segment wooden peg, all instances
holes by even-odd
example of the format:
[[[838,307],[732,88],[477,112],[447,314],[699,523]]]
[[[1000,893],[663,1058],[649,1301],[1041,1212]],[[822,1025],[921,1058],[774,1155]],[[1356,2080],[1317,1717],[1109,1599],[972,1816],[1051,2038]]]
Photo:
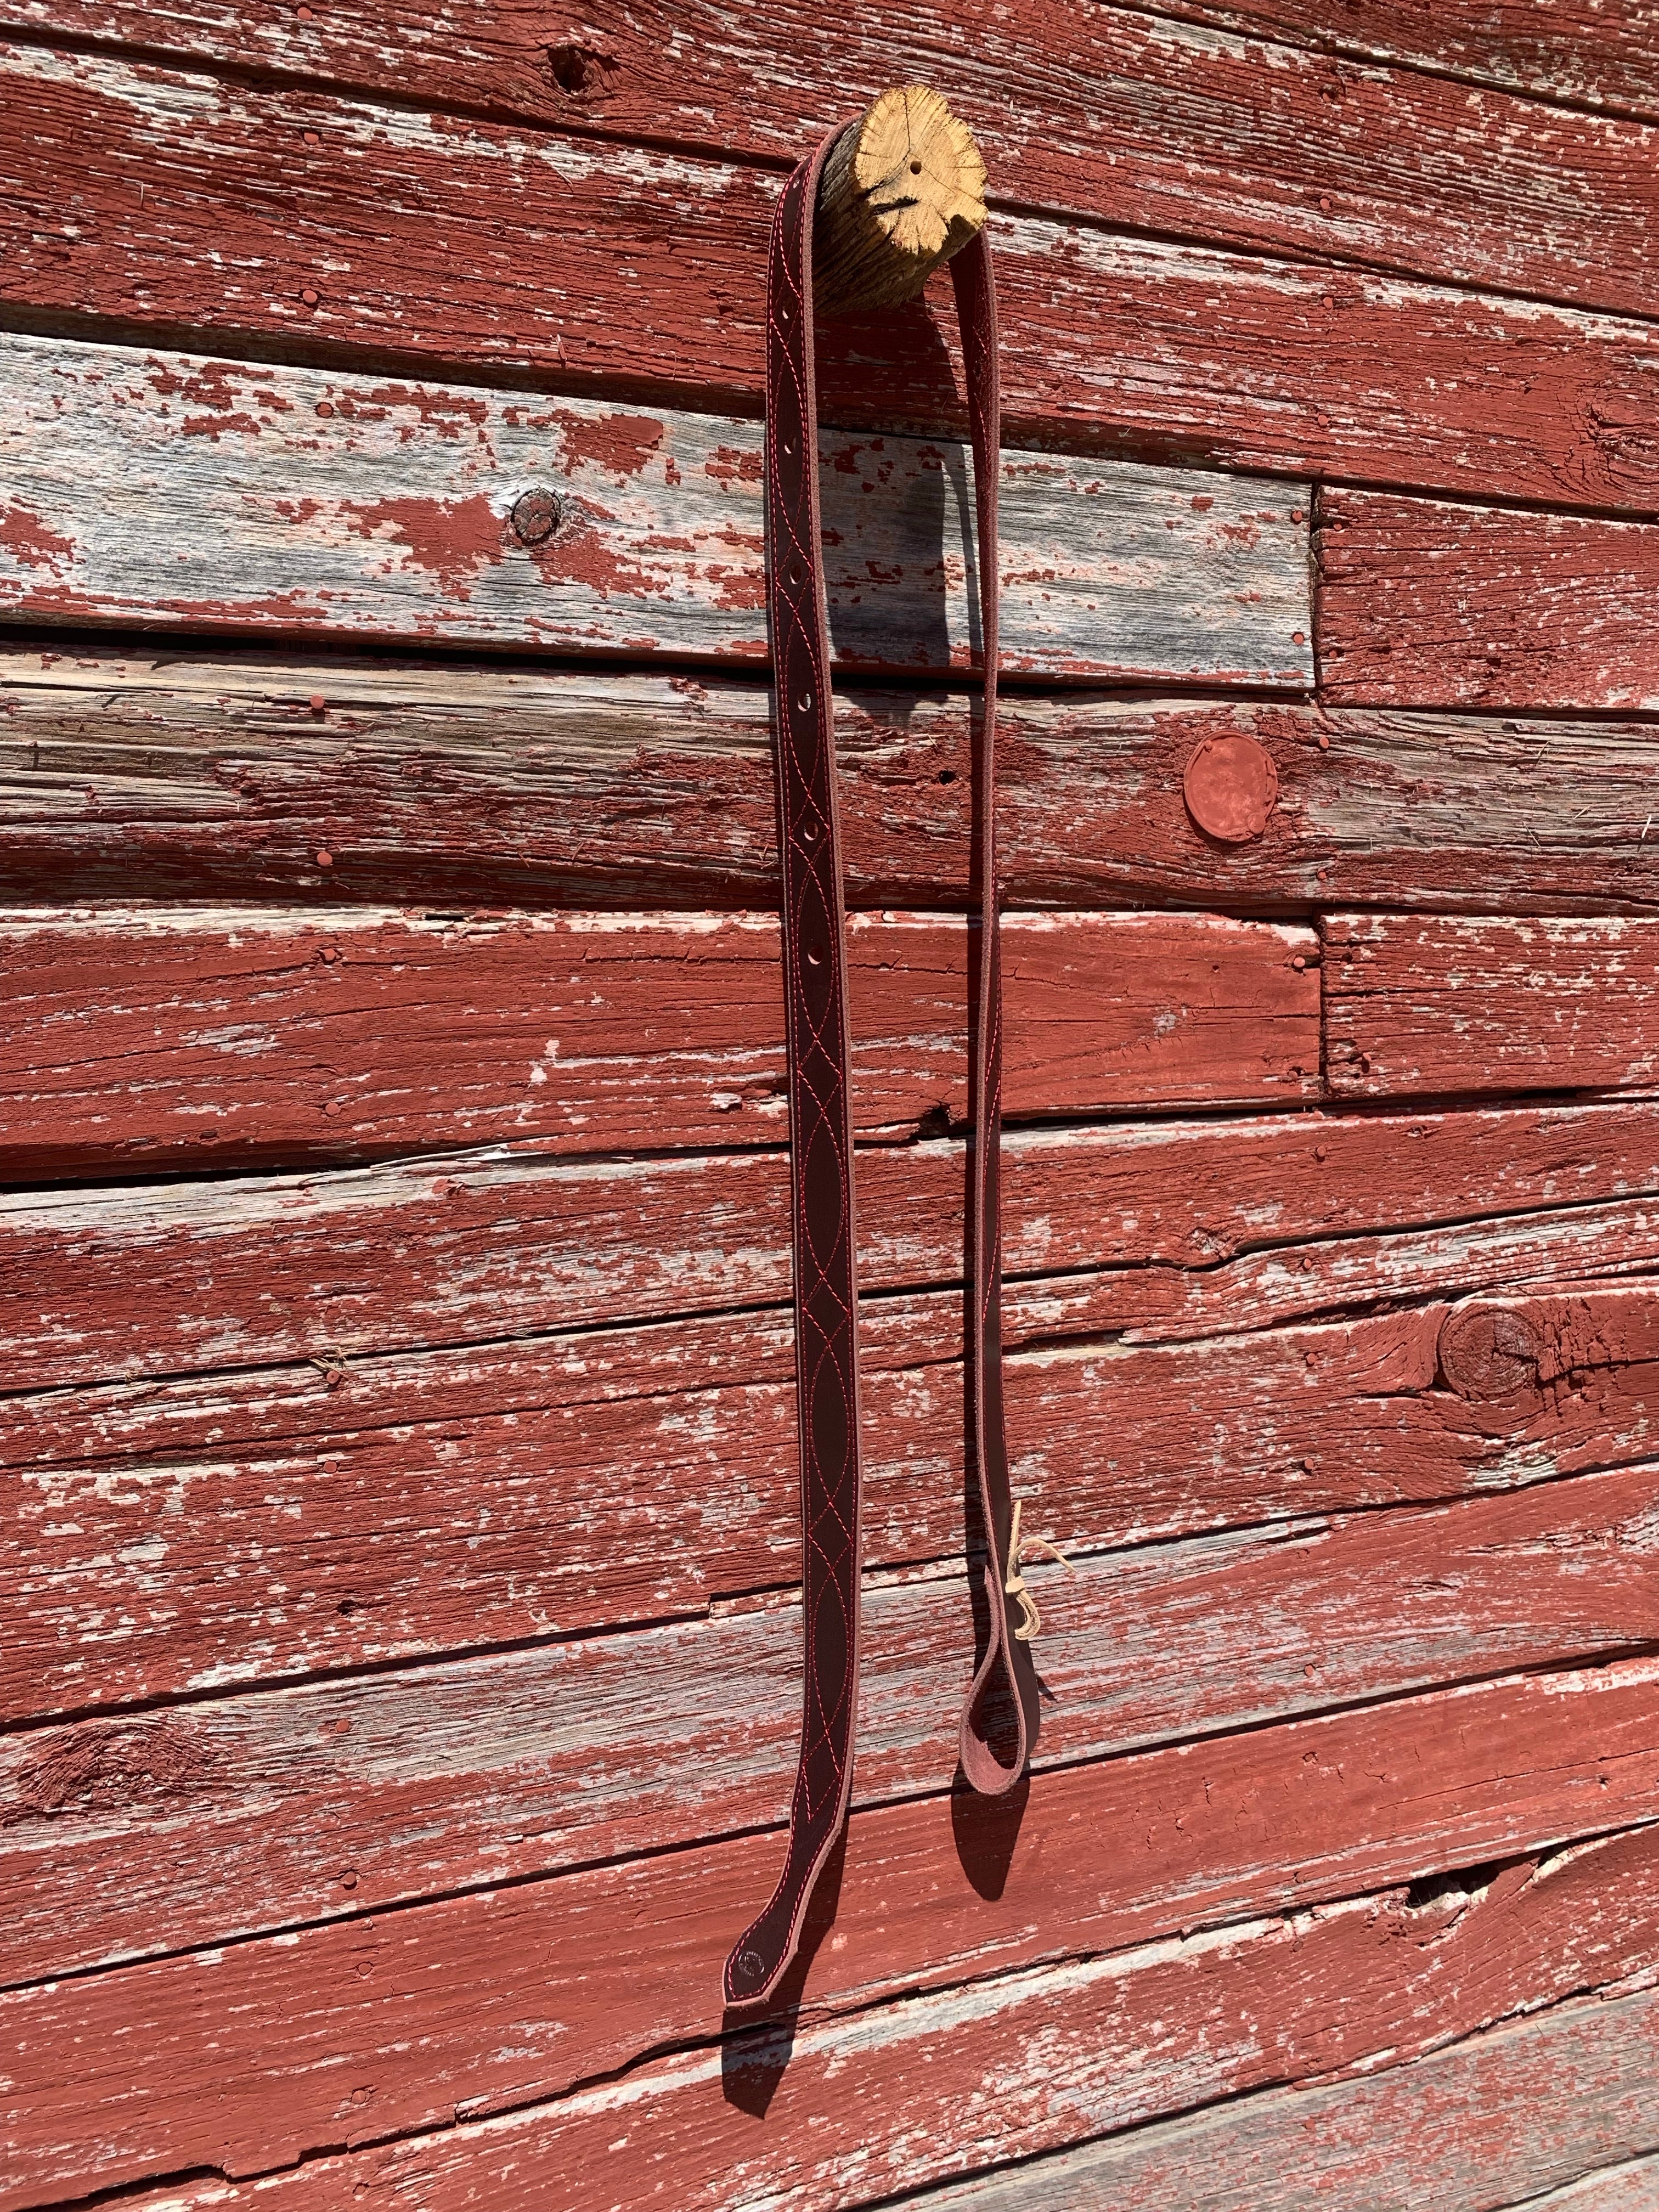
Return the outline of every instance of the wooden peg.
[[[986,167],[973,137],[939,94],[923,85],[884,90],[860,118],[841,133],[823,166],[816,210],[813,247],[815,309],[821,317],[898,304],[918,295],[931,271],[967,244],[985,223]]]

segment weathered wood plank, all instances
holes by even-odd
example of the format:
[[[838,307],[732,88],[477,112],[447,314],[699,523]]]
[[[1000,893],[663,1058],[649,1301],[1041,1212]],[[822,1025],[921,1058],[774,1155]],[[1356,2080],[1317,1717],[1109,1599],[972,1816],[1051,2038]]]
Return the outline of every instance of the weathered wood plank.
[[[1650,180],[1657,158],[1650,134],[1587,114],[1499,94],[1480,101],[1438,76],[1347,67],[1281,44],[1268,52],[1227,32],[1133,10],[1020,0],[963,43],[956,18],[939,5],[919,5],[906,18],[908,48],[977,135],[996,196],[1026,210],[1272,251],[1303,252],[1640,313],[1659,304]],[[294,13],[203,0],[157,10],[126,0],[12,0],[7,17],[73,37],[164,48],[188,64],[259,61],[295,76],[449,106],[464,103],[621,139],[793,161],[815,137],[871,100],[893,78],[894,47],[876,24],[781,0],[738,11],[726,0],[683,0],[608,12],[605,21],[553,46],[539,17],[501,0],[459,10],[423,0]],[[1564,255],[1563,236],[1576,226],[1598,252]]]
[[[725,1596],[796,1581],[799,1573],[793,1336],[780,1319],[726,1317],[702,1325],[589,1332],[533,1346],[412,1356],[0,1401],[0,1462],[9,1500],[0,1554],[15,1615],[0,1656],[0,1706],[9,1719],[412,1657],[704,1612]],[[1015,1354],[1006,1376],[1016,1480],[1033,1523],[1068,1547],[1132,1545],[1280,1518],[1486,1492],[1659,1455],[1659,1325],[1650,1281],[1634,1288],[1468,1304],[1170,1347],[1073,1346]],[[872,1568],[939,1559],[961,1552],[963,1468],[958,1292],[886,1303],[865,1325],[865,1563]]]
[[[1553,2007],[1536,2018],[1508,2022],[1370,2078],[1263,2093],[1000,2173],[950,2185],[919,2199],[920,2212],[1075,2212],[1083,2205],[1154,2202],[1179,2212],[1326,2212],[1334,2203],[1346,2212],[1489,2212],[1498,2203],[1528,2212],[1651,2212],[1659,2203],[1659,2160],[1638,2154],[1658,2135],[1650,2085],[1659,2048],[1659,1998],[1644,1990],[1622,1998]],[[1634,2160],[1576,2179],[1587,2162],[1631,2159]]]
[[[714,1608],[708,1618],[362,1677],[228,1695],[166,1711],[12,1732],[0,1745],[0,1790],[12,1956],[60,1960],[70,1931],[95,1955],[206,1941],[693,1842],[784,1816],[799,1727],[799,1603],[778,1595]],[[1044,1613],[1045,1717],[1037,1771],[1529,1667],[1552,1666],[1659,1642],[1650,1468],[1568,1479],[1443,1505],[1319,1518],[1082,1559],[1070,1577],[1051,1565],[1027,1571]],[[857,1803],[950,1790],[956,1760],[955,1719],[974,1650],[969,1586],[957,1569],[872,1580],[866,1590]]]
[[[1659,1837],[1647,1830],[1553,1861],[1522,1860],[1475,1887],[1416,1907],[1398,1892],[1059,1968],[1031,1970],[838,2021],[690,2050],[563,2100],[489,2119],[460,2121],[378,2149],[322,2158],[271,2179],[258,2200],[280,2212],[418,2204],[433,2212],[487,2202],[498,2212],[540,2212],[552,2194],[572,2212],[616,2212],[672,2200],[690,2212],[768,2205],[802,2212],[857,2204],[980,2165],[1026,2156],[1257,2087],[1335,2072],[1376,2073],[1505,2018],[1571,1998],[1587,1986],[1624,1990],[1659,1958]],[[1644,1993],[1619,2017],[1651,2068],[1659,2012]],[[169,2201],[204,2208],[239,2201],[216,2182]],[[1606,2083],[1609,2069],[1601,2052],[1583,2072]]]
[[[462,904],[771,905],[777,896],[769,693],[750,684],[650,675],[308,659],[18,651],[0,653],[0,868],[13,895],[51,900],[301,896]],[[1182,902],[1240,909],[1291,903],[1592,911],[1656,905],[1656,841],[1641,836],[1650,811],[1655,738],[1644,726],[1357,712],[1241,699],[1134,701],[1067,694],[1003,702],[997,778],[1005,890],[1018,903]],[[836,702],[848,896],[854,906],[958,907],[968,901],[971,786],[965,698],[855,690]],[[1199,835],[1183,803],[1183,772],[1206,738],[1251,735],[1272,757],[1281,796],[1260,840],[1226,848]]]
[[[1659,708],[1659,649],[1650,613],[1659,583],[1659,527],[1644,524],[1339,491],[1323,496],[1317,540],[1320,580],[1320,673],[1322,695],[1334,705],[1650,710]]]
[[[788,1127],[780,941],[775,916],[568,914],[446,920],[357,906],[329,910],[100,907],[89,912],[12,910],[0,920],[8,1027],[0,1057],[4,1164],[11,1176],[434,1151],[508,1138],[582,1153],[779,1141]],[[1310,1101],[1320,1096],[1318,940],[1308,928],[1204,915],[1010,915],[1004,933],[1006,1112],[1012,1118],[1185,1105]],[[966,917],[854,915],[848,928],[854,1122],[860,1135],[890,1139],[963,1122],[968,1112],[969,924]]]
[[[763,663],[766,659],[761,426],[751,421],[464,387],[442,387],[14,337],[0,339],[0,452],[9,454],[10,515],[0,526],[0,614],[40,621],[126,620],[312,635],[343,634]],[[1312,682],[1306,490],[1292,485],[1016,452],[1005,455],[1001,493],[1002,666],[1025,674],[1307,686]],[[839,665],[885,671],[967,667],[975,649],[972,462],[955,444],[827,432],[820,443],[830,635]],[[523,545],[511,520],[516,501],[536,484],[556,486],[563,519],[543,544]]]
[[[1639,2160],[1589,2175],[1543,2197],[1532,2200],[1538,2212],[1653,2212],[1659,2204],[1659,2156]]]
[[[21,118],[3,147],[9,294],[30,313],[113,318],[116,331],[212,333],[214,343],[344,348],[407,364],[438,362],[708,406],[757,408],[763,386],[763,247],[778,179],[750,166],[377,107],[313,93],[267,93],[107,58],[18,50],[5,117]],[[1650,512],[1659,501],[1659,446],[1650,434],[1659,373],[1645,324],[1392,277],[1105,232],[1094,226],[1004,216],[995,221],[1003,316],[1003,388],[1011,440],[1443,491]],[[936,430],[960,422],[945,302],[847,324],[823,349],[823,420],[848,425]],[[428,556],[478,563],[420,526]],[[227,418],[216,381],[200,419]],[[235,381],[258,416],[257,386]]]
[[[775,1838],[749,1839],[179,1957],[0,1998],[0,2048],[7,2051],[9,2131],[31,2164],[55,2161],[58,2186],[104,2185],[203,2164],[252,2173],[348,2136],[359,2142],[559,2094],[665,2046],[706,2038],[728,1929],[763,1886]],[[812,1917],[807,1967],[786,2002],[817,2021],[916,1989],[1146,1942],[1219,1919],[1313,1905],[1415,1876],[1414,1895],[1459,1902],[1459,1882],[1420,1880],[1446,1853],[1535,1854],[1571,1837],[1587,1817],[1610,1829],[1655,1814],[1650,1668],[1624,1662],[1590,1674],[1512,1680],[1048,1777],[1016,1825],[981,1824],[945,1798],[855,1815],[837,1881]],[[138,2037],[151,2056],[138,2070],[123,2062]],[[111,2052],[95,2069],[70,2053]]]
[[[1659,118],[1659,21],[1647,0],[1609,9],[1599,0],[1468,0],[1455,11],[1400,5],[1400,0],[1346,0],[1339,15],[1322,0],[1181,0],[1182,16],[1251,36],[1280,40],[1599,107]]]
[[[1327,1079],[1334,1093],[1346,1097],[1643,1087],[1659,1079],[1659,933],[1650,921],[1637,919],[1536,920],[1340,915],[1325,918],[1324,1026]]]
[[[785,1160],[776,1152],[744,1158],[564,1164],[526,1155],[468,1156],[322,1174],[0,1196],[0,1357],[36,1391],[114,1379],[135,1380],[520,1339],[582,1326],[787,1303],[790,1285]],[[1659,1261],[1653,1103],[1348,1118],[1313,1115],[1012,1134],[1006,1148],[1006,1310],[1011,1342],[1135,1330],[1149,1337],[1207,1338],[1394,1303],[1644,1272]],[[876,1291],[953,1282],[963,1267],[965,1160],[955,1146],[863,1152],[857,1166],[863,1288]]]

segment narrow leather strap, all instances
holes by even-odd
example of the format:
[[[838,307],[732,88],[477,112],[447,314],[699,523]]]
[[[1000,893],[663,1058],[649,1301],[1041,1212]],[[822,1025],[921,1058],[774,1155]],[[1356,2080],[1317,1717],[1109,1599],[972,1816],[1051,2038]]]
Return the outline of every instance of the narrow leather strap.
[[[723,1977],[726,2002],[750,2005],[770,1996],[793,1958],[815,1882],[841,1834],[850,1791],[859,1669],[860,1451],[844,921],[818,496],[811,258],[812,220],[822,167],[836,132],[790,176],[775,219],[769,262],[766,493],[769,615],[775,674],[787,1036],[789,1069],[805,1637],[803,1723],[786,1863],[773,1898],[732,1950]],[[975,1322],[968,1356],[989,1615],[988,1650],[969,1690],[961,1724],[962,1767],[975,1790],[1000,1794],[1020,1777],[1036,1730],[1036,1685],[1028,1648],[1013,1636],[1013,1601],[1006,1592],[1012,1519],[1001,1391],[998,1152],[1000,1118],[1000,998],[992,773],[997,665],[997,495],[1000,450],[996,313],[989,254],[981,234],[951,262],[966,368],[975,467],[983,697],[973,778],[980,816],[975,854],[982,916],[975,1042],[972,1196]],[[999,1760],[991,1730],[1009,1753]]]
[[[1029,1643],[1013,1633],[1023,1619],[1009,1586],[1012,1518],[1004,1408],[1000,1304],[1001,1259],[1000,1164],[1002,1060],[1002,1004],[995,816],[994,750],[999,655],[1000,369],[995,290],[988,245],[982,231],[950,262],[961,334],[975,465],[983,693],[972,775],[977,818],[975,862],[981,918],[979,976],[975,1024],[970,1224],[973,1248],[974,1340],[968,1348],[972,1431],[986,1553],[981,1571],[988,1627],[988,1647],[966,1696],[959,1729],[959,1755],[965,1778],[981,1795],[1000,1796],[1018,1782],[1036,1743],[1039,1714],[1037,1681]]]

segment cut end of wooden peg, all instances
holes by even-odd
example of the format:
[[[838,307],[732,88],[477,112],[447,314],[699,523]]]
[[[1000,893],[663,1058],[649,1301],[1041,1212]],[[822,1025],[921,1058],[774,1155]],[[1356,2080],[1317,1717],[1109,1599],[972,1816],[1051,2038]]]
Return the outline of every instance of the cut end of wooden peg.
[[[818,315],[833,315],[898,304],[918,295],[932,270],[968,243],[985,223],[986,167],[972,135],[938,93],[923,85],[885,90],[837,139],[824,164],[817,205],[814,236],[814,300]]]

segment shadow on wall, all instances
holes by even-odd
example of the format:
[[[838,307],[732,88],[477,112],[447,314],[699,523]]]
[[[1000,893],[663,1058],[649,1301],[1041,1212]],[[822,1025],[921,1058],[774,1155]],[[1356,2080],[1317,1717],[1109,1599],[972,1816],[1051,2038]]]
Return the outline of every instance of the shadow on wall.
[[[942,672],[951,666],[946,596],[946,557],[959,559],[967,580],[968,618],[974,652],[980,644],[971,482],[963,445],[952,440],[922,447],[922,469],[893,482],[880,434],[839,438],[840,463],[820,472],[826,589],[833,649],[842,665],[879,667],[890,654],[895,633],[915,639],[918,667]],[[823,422],[834,428],[834,393],[855,390],[879,368],[884,375],[902,368],[921,417],[959,410],[954,366],[939,331],[919,301],[897,308],[825,324],[819,337]]]

